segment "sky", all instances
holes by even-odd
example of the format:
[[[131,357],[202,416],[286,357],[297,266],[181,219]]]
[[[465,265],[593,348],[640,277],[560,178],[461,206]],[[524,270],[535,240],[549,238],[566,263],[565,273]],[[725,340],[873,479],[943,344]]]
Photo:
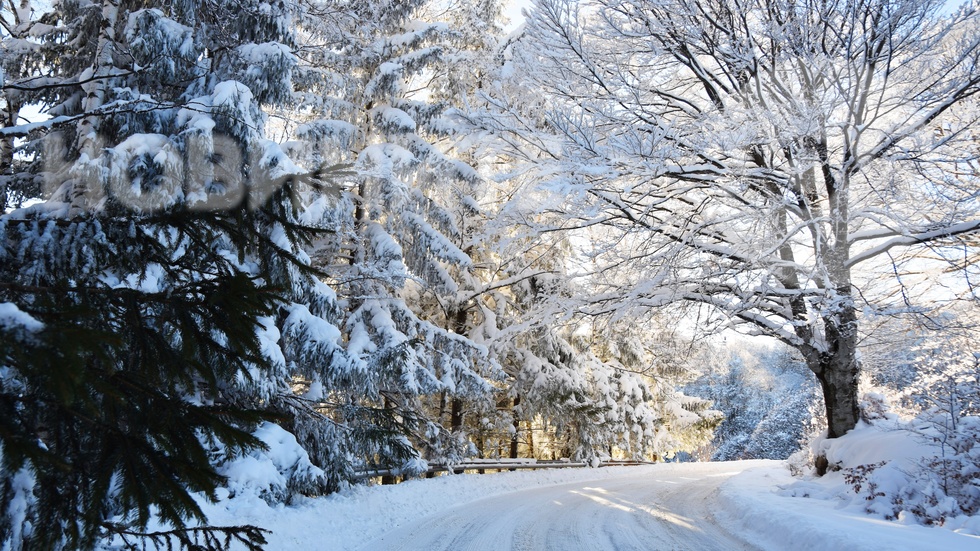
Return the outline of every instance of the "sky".
[[[503,13],[510,21],[505,28],[507,31],[511,31],[523,22],[523,15],[521,14],[521,10],[530,6],[532,0],[505,0],[504,5]]]

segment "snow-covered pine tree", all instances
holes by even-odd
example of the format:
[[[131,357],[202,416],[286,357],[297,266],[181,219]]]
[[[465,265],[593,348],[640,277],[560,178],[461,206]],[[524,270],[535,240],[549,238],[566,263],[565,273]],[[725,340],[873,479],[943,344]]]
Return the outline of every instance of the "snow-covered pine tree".
[[[3,92],[41,106],[47,122],[4,128],[4,135],[26,138],[18,155],[30,176],[48,192],[44,201],[0,216],[0,472],[0,547],[15,549],[87,549],[112,536],[125,543],[200,549],[221,548],[235,540],[254,550],[264,541],[260,530],[249,526],[209,527],[191,491],[213,499],[215,487],[225,482],[221,464],[243,453],[261,453],[268,445],[252,430],[270,420],[295,432],[304,443],[343,452],[349,435],[292,393],[292,376],[327,381],[356,370],[339,345],[340,331],[332,321],[339,311],[334,293],[318,280],[302,247],[327,229],[315,208],[299,210],[296,200],[318,206],[316,183],[265,137],[263,107],[289,102],[293,66],[290,3],[255,0],[168,3],[148,10],[143,2],[64,0],[40,16],[32,34],[37,44],[24,59],[30,72],[7,76]],[[326,473],[303,460],[290,467],[282,493],[318,490],[350,469],[346,464],[324,465]]]
[[[660,316],[652,315],[647,317],[603,323],[592,323],[576,332],[578,347],[590,353],[596,366],[592,368],[595,387],[604,394],[607,411],[605,421],[592,424],[601,428],[602,437],[612,449],[617,458],[642,459],[664,459],[679,451],[692,452],[709,441],[721,419],[720,413],[712,409],[709,401],[682,393],[677,389],[692,377],[691,358],[694,348],[686,346],[666,325]]]
[[[484,400],[490,395],[487,379],[495,374],[486,349],[468,339],[473,321],[469,300],[473,265],[466,224],[475,214],[473,196],[479,181],[472,167],[446,154],[436,143],[448,131],[440,117],[447,105],[428,95],[432,79],[442,79],[458,33],[449,26],[450,13],[436,7],[459,7],[436,2],[373,1],[354,3],[326,0],[306,3],[299,32],[307,46],[296,50],[301,63],[297,74],[303,101],[289,116],[300,119],[294,133],[302,139],[304,154],[317,164],[350,163],[355,174],[337,212],[343,230],[334,239],[322,241],[314,257],[330,274],[345,298],[344,332],[348,350],[360,365],[359,387],[345,394],[347,400],[413,433],[410,439],[362,440],[367,466],[404,467],[405,473],[425,466],[416,459],[453,461],[469,452],[465,436],[450,436],[448,429],[458,427],[459,400]],[[439,407],[443,397],[457,406]],[[437,410],[427,414],[426,403]]]

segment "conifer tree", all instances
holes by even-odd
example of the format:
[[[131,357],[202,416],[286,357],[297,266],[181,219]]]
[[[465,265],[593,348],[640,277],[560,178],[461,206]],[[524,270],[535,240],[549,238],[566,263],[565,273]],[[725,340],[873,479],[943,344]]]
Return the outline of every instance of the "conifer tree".
[[[465,436],[449,434],[457,425],[447,406],[425,406],[460,399],[486,400],[495,369],[486,349],[470,340],[471,317],[466,297],[471,293],[474,264],[466,223],[473,217],[478,176],[470,166],[446,153],[437,143],[448,131],[442,115],[447,105],[434,90],[450,90],[454,77],[445,76],[458,59],[460,32],[452,26],[455,16],[441,2],[398,2],[380,1],[357,3],[322,1],[307,4],[299,33],[311,47],[299,50],[302,102],[292,115],[301,119],[294,133],[301,138],[304,154],[317,164],[350,163],[354,174],[337,214],[343,230],[332,240],[323,240],[314,255],[346,296],[344,332],[350,355],[358,360],[362,375],[359,387],[348,392],[348,400],[398,423],[413,434],[408,440],[364,441],[363,456],[380,465],[418,469],[424,465],[415,459],[456,461],[468,453]]]
[[[0,472],[0,545],[34,549],[89,548],[111,536],[134,546],[140,540],[159,547],[222,548],[235,540],[257,549],[265,539],[256,527],[209,527],[191,491],[214,499],[222,462],[268,447],[252,431],[269,420],[294,431],[307,446],[343,450],[349,436],[292,392],[293,375],[324,381],[355,370],[339,342],[336,295],[317,278],[303,247],[333,229],[314,206],[323,204],[322,183],[292,163],[277,144],[265,138],[263,107],[291,102],[294,58],[290,3],[255,0],[170,3],[147,9],[143,2],[80,2],[65,0],[38,17],[24,73],[8,75],[3,84],[6,97],[43,105],[47,121],[4,128],[4,136],[25,138],[17,157],[23,168],[10,179],[19,190],[44,189],[44,201],[0,216]],[[284,474],[292,491],[317,492],[345,476],[343,463],[327,472],[308,465]]]

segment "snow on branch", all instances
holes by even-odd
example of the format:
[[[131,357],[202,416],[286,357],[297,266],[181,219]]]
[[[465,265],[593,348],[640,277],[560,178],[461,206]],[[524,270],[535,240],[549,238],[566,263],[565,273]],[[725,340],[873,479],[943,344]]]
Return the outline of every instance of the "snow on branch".
[[[904,247],[929,243],[958,235],[968,234],[980,231],[980,221],[975,220],[942,227],[935,230],[897,237],[855,255],[848,260],[845,265],[850,268],[870,259],[874,258],[896,247]]]

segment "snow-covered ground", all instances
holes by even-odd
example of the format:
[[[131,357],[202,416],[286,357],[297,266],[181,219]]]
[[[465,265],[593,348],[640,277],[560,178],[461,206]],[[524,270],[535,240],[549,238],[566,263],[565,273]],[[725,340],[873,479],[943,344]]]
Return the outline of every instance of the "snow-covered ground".
[[[426,549],[463,549],[491,542],[494,549],[642,549],[661,548],[684,549],[903,550],[980,550],[980,537],[945,529],[903,524],[870,517],[844,495],[833,495],[837,479],[800,481],[791,477],[782,461],[745,461],[741,462],[666,464],[630,467],[511,472],[482,475],[458,475],[411,481],[393,486],[360,486],[326,498],[312,499],[289,506],[270,506],[257,497],[240,496],[205,506],[212,523],[224,525],[249,523],[270,529],[268,550]],[[802,497],[802,489],[825,489],[822,496]]]
[[[362,551],[405,551],[440,549],[459,551],[483,551],[488,549],[549,550],[607,549],[614,550],[685,549],[711,551],[753,550],[757,548],[716,520],[715,495],[723,480],[737,473],[741,467],[722,463],[698,465],[663,465],[623,471],[599,480],[585,480],[530,488],[486,498],[456,507],[391,531],[361,547]]]
[[[847,550],[860,551],[909,550],[963,551],[980,549],[980,537],[941,528],[892,522],[866,515],[845,495],[837,495],[833,498],[789,497],[794,487],[801,485],[777,461],[768,465],[746,470],[721,486],[717,506],[720,511],[718,516],[741,535],[762,549],[804,551],[809,550]],[[823,483],[809,482],[813,486],[827,488]]]

